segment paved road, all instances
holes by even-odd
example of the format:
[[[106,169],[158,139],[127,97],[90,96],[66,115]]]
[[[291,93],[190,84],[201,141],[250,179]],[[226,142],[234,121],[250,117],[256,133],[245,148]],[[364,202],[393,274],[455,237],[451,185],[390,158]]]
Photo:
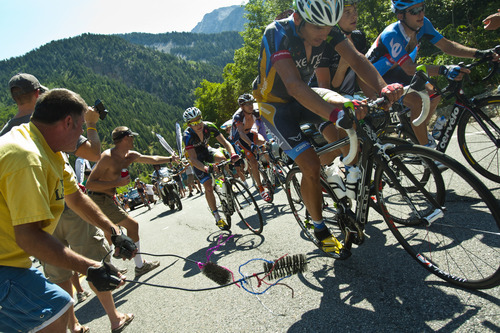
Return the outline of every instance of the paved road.
[[[310,242],[306,241],[288,208],[284,191],[276,193],[273,205],[260,202],[266,221],[262,236],[253,235],[239,223],[233,223],[232,238],[212,255],[211,260],[232,270],[236,276],[241,265],[254,258],[273,260],[285,254],[305,254],[309,261],[309,271],[281,281],[283,285],[274,286],[265,293],[257,296],[235,286],[209,291],[184,291],[146,286],[129,283],[113,293],[119,311],[135,313],[136,319],[126,328],[126,332],[363,332],[500,332],[500,288],[474,292],[457,289],[427,272],[414,262],[395,240],[380,216],[372,210],[366,232],[369,238],[362,246],[354,248],[353,256],[346,261],[336,261],[324,257]],[[151,211],[141,207],[131,213],[140,223],[141,245],[143,251],[158,254],[174,254],[198,261],[206,261],[207,249],[214,247],[221,236],[225,238],[230,234],[217,230],[202,195],[183,199],[184,210],[172,213],[164,204],[156,204]],[[139,279],[143,282],[193,289],[212,287],[217,285],[200,273],[195,264],[170,257],[161,257],[161,267]],[[81,323],[90,326],[93,332],[109,332],[110,324],[97,298],[93,296],[88,300],[76,306],[76,313]],[[242,268],[244,275],[262,271],[262,262],[253,261]],[[129,269],[129,278],[134,279],[133,262],[113,262]],[[494,183],[487,184],[500,199],[500,187]],[[246,286],[262,292],[256,283]],[[460,154],[452,151],[453,156],[460,159]]]

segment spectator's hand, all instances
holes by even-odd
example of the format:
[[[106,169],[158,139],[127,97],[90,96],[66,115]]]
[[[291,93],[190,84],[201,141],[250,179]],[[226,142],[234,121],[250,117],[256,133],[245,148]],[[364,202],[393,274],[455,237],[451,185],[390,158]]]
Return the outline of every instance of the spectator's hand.
[[[92,266],[87,269],[87,281],[91,282],[95,286],[98,291],[110,291],[115,289],[124,284],[124,277],[119,276],[117,272],[110,267],[107,263],[103,262],[102,266],[96,267],[92,267]]]
[[[111,240],[115,248],[115,252],[113,256],[116,258],[120,257],[124,259],[130,259],[134,257],[137,252],[137,247],[131,238],[121,232],[118,236],[113,228],[112,233]]]
[[[484,29],[489,30],[495,30],[499,28],[500,26],[500,9],[498,9],[498,12],[494,14],[489,15],[488,17],[483,20],[484,25]]]
[[[439,67],[439,74],[444,76],[448,79],[451,80],[458,81],[462,80],[464,74],[466,74],[470,73],[470,69],[463,68],[457,65],[443,65]]]
[[[119,187],[124,186],[130,183],[131,179],[131,177],[129,173],[127,176],[123,177],[122,178],[121,174],[117,180],[117,186],[115,187]],[[134,187],[136,187],[135,185]]]
[[[96,109],[92,107],[88,107],[88,109],[85,114],[84,117],[87,127],[94,127],[97,122],[100,118],[99,119],[99,114],[97,110],[94,110]]]

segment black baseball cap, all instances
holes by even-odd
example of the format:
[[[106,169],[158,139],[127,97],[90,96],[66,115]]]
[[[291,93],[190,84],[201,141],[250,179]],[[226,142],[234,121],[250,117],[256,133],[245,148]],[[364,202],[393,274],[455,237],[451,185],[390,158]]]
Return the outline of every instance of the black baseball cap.
[[[48,88],[40,84],[40,83],[36,77],[30,74],[24,73],[18,73],[11,78],[9,82],[9,88],[13,97],[29,93],[35,90],[39,89],[41,94],[49,90]],[[12,94],[12,88],[16,88],[14,87],[21,89],[14,94]]]
[[[112,133],[112,137],[113,141],[119,140],[127,136],[138,136],[139,134],[135,132],[132,132],[129,128],[124,126],[120,126],[120,127],[115,128]]]

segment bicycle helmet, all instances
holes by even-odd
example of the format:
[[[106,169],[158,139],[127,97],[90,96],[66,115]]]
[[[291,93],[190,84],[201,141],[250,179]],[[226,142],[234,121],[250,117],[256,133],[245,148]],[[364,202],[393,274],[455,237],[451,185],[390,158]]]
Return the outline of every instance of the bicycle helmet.
[[[392,4],[392,11],[395,13],[401,12],[414,5],[425,2],[425,0],[391,0]]]
[[[250,94],[246,93],[239,96],[238,101],[239,105],[242,105],[248,102],[250,102],[254,103],[255,101],[254,97]]]
[[[198,108],[194,107],[189,107],[191,108],[187,108],[183,114],[183,119],[185,123],[187,123],[193,119],[194,119],[201,116],[201,112]]]
[[[325,26],[335,26],[343,14],[344,0],[294,0],[294,8],[306,22],[314,25]]]

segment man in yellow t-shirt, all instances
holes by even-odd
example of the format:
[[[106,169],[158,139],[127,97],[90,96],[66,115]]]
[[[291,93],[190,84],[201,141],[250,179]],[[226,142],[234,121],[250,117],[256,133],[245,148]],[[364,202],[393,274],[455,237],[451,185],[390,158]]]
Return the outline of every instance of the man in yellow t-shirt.
[[[84,123],[84,114],[88,107],[80,95],[65,89],[53,89],[40,96],[37,101],[31,122],[14,128],[0,139],[0,309],[0,332],[19,331],[65,332],[68,318],[67,312],[72,303],[72,298],[61,288],[47,281],[37,269],[31,267],[30,256],[35,256],[42,261],[82,273],[100,290],[111,290],[125,283],[115,273],[111,273],[100,263],[77,254],[64,246],[51,235],[64,208],[64,202],[85,220],[99,227],[109,235],[114,232],[113,241],[123,255],[128,251],[128,257],[133,256],[135,247],[130,239],[120,234],[119,230],[77,186],[72,170],[66,168],[61,151],[74,151]]]

